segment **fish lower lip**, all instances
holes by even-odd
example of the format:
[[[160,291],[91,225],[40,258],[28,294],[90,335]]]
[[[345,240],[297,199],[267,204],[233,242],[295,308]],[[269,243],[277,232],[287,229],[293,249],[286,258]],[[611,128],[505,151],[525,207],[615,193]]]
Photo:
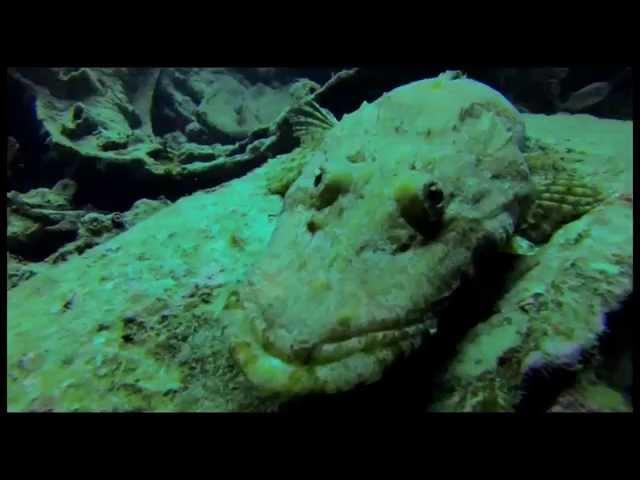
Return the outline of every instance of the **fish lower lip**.
[[[433,331],[433,323],[428,321],[421,322],[399,327],[361,333],[341,340],[323,342],[306,349],[300,349],[294,355],[295,363],[308,364],[325,364],[338,361],[357,353],[371,351],[380,348],[389,347],[404,340],[416,337],[425,333]],[[266,352],[286,362],[291,362],[292,358],[272,346],[262,345]]]
[[[343,340],[335,342],[328,342],[317,345],[313,350],[310,357],[311,362],[316,363],[327,363],[336,361],[356,353],[368,351],[390,346],[404,340],[421,335],[430,330],[430,325],[426,322],[422,322],[415,324],[398,328],[365,333]]]
[[[242,369],[249,381],[259,388],[273,393],[296,394],[308,392],[330,392],[343,391],[363,381],[372,381],[380,377],[383,368],[402,352],[407,353],[421,343],[419,337],[424,333],[434,331],[434,319],[431,317],[418,323],[382,330],[366,332],[350,337],[317,344],[292,356],[290,351],[285,353],[256,338],[240,340],[233,343],[231,352],[236,362]],[[341,368],[342,361],[346,363],[346,369]]]

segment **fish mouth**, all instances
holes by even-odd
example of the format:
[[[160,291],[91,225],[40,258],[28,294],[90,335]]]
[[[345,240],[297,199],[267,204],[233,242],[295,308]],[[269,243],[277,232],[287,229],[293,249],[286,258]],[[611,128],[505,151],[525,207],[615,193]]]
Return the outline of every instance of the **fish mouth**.
[[[382,329],[371,330],[355,333],[345,337],[319,342],[311,348],[304,348],[297,351],[296,359],[302,364],[325,364],[338,361],[357,353],[369,351],[390,346],[402,341],[424,333],[429,327],[430,323],[422,321],[411,324]],[[290,357],[269,345],[264,347],[269,353],[286,361],[290,361]]]
[[[231,352],[235,360],[251,383],[260,389],[272,393],[288,394],[317,393],[331,393],[347,390],[358,384],[371,383],[379,379],[385,368],[401,355],[409,353],[422,343],[423,336],[434,332],[434,318],[429,318],[412,324],[356,333],[346,338],[320,342],[309,348],[297,349],[294,356],[278,350],[268,342],[261,341],[257,338],[245,339],[233,343]]]

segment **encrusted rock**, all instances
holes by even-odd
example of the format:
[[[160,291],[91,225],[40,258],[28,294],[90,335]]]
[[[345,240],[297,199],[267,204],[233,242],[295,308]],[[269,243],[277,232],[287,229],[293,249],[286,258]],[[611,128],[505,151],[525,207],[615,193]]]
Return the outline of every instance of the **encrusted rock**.
[[[241,69],[124,69],[102,68],[65,69],[17,68],[12,74],[30,88],[36,97],[36,115],[48,137],[52,156],[63,166],[75,169],[80,166],[84,171],[102,179],[106,175],[127,175],[129,181],[143,185],[164,185],[176,189],[209,187],[243,174],[274,156],[294,149],[297,143],[281,114],[300,100],[322,90],[311,81],[291,81],[287,83],[249,80],[249,71],[244,76]]]

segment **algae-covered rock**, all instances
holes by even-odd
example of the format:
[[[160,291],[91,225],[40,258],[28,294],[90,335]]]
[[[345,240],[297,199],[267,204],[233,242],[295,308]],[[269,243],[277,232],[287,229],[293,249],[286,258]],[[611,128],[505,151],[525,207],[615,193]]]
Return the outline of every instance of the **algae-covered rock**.
[[[272,122],[288,107],[294,103],[294,96],[286,89],[275,89],[263,84],[252,86],[244,85],[232,77],[221,77],[215,81],[207,91],[196,111],[195,116],[210,134],[210,138],[226,141],[243,138],[256,129],[267,126]]]
[[[560,394],[549,411],[557,413],[572,413],[583,412],[581,413],[616,412],[621,413],[633,411],[632,405],[630,399],[626,398],[624,394],[599,379],[592,369],[587,369],[579,373],[575,384],[565,391]]]
[[[129,211],[125,212],[103,213],[91,212],[81,217],[73,226],[76,231],[75,239],[46,258],[47,263],[58,263],[67,259],[73,255],[78,255],[93,247],[110,239],[169,205],[169,201],[165,199],[159,200],[141,199],[135,203]]]
[[[47,267],[46,264],[26,261],[18,256],[8,253],[7,254],[7,289],[13,288],[37,274],[38,272]]]
[[[72,206],[71,202],[77,189],[77,184],[72,180],[68,179],[64,179],[56,183],[53,188],[37,188],[21,194],[17,192],[12,192],[8,193],[9,205],[16,204],[35,209],[39,208],[46,209],[69,210]]]
[[[155,115],[159,134],[168,131],[181,131],[190,141],[205,145],[215,143],[232,144],[248,136],[252,131],[269,125],[286,109],[305,96],[320,88],[317,84],[304,79],[297,81],[293,77],[282,83],[277,81],[270,75],[263,75],[255,69],[195,68],[163,69],[159,82]]]
[[[292,151],[297,146],[286,123],[280,120],[289,108],[322,89],[311,81],[290,79],[288,83],[269,82],[261,75],[249,81],[251,69],[109,68],[17,68],[11,73],[34,93],[37,118],[48,138],[52,158],[63,167],[73,170],[79,169],[93,177],[125,175],[132,188],[139,186],[195,190],[194,184],[203,189],[242,175],[275,155]]]
[[[19,68],[15,76],[31,88],[36,98],[36,114],[49,138],[52,151],[62,158],[81,158],[85,166],[102,169],[124,164],[137,171],[161,172],[157,159],[163,147],[154,139],[151,116],[151,103],[160,69],[28,68]]]
[[[69,239],[77,229],[78,220],[87,212],[73,209],[72,199],[77,187],[73,180],[65,179],[60,181],[53,188],[37,188],[25,193],[13,191],[7,194],[7,246],[9,251],[13,253],[24,253],[36,251],[43,245],[48,245],[54,249]]]
[[[142,199],[134,203],[134,204],[130,210],[124,213],[122,220],[130,227],[138,223],[156,213],[167,206],[171,205],[171,202],[166,199],[162,198],[157,200],[146,199]]]
[[[67,258],[72,254],[78,254],[114,236],[169,204],[167,200],[155,200],[143,199],[135,203],[130,210],[122,214],[118,212],[110,213],[92,211],[87,207],[83,209],[74,208],[73,199],[77,186],[73,180],[63,179],[50,188],[37,188],[24,193],[14,191],[7,193],[7,246],[10,253],[30,255],[32,260],[44,260],[54,264]],[[12,288],[25,275],[14,275],[15,280],[9,283]]]
[[[40,410],[69,411],[161,410],[166,411],[236,411],[274,408],[270,401],[257,397],[229,356],[222,310],[237,308],[233,289],[255,257],[261,254],[273,228],[274,217],[281,208],[281,197],[267,194],[263,168],[241,180],[185,198],[161,210],[114,238],[63,263],[51,266],[8,292],[7,316],[8,350],[7,397],[9,411]]]

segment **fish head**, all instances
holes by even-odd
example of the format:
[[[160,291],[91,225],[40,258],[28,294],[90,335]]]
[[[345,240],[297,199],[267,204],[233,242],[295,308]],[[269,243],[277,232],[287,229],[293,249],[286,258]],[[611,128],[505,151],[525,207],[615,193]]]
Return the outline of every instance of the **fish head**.
[[[431,306],[454,292],[462,277],[472,268],[474,256],[481,248],[490,248],[507,240],[531,191],[528,169],[520,149],[524,134],[523,123],[517,111],[501,94],[478,82],[446,75],[405,85],[343,117],[309,153],[303,172],[286,193],[283,210],[263,256],[253,267],[239,292],[241,307],[232,344],[232,355],[251,382],[267,391],[288,394],[341,391],[377,380],[389,364],[417,347],[435,327]]]

